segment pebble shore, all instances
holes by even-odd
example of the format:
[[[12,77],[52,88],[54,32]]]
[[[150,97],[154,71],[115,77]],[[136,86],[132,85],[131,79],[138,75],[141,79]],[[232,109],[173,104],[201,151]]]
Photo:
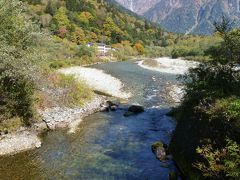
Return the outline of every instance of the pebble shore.
[[[41,142],[40,138],[38,137],[36,132],[26,131],[22,131],[24,132],[18,132],[14,134],[10,134],[4,135],[0,141],[0,156],[4,155],[15,154],[24,151],[29,150],[35,148],[40,148],[42,143]]]
[[[100,110],[101,110],[102,104],[106,101],[106,97],[97,95],[95,95],[93,99],[82,107],[68,108],[70,107],[57,107],[46,109],[43,111],[39,111],[39,113],[42,117],[44,122],[46,123],[48,128],[52,130],[54,130],[58,128],[70,128],[69,132],[70,132],[74,133],[77,128],[78,124],[81,122],[82,118],[83,118]]]
[[[131,97],[131,93],[128,93],[123,91],[124,85],[120,80],[106,73],[102,70],[100,70],[92,68],[81,67],[77,66],[79,67],[74,67],[66,68],[58,70],[58,72],[63,74],[66,75],[70,75],[74,76],[77,80],[83,80],[93,89],[100,92],[103,92],[118,98],[126,99]]]

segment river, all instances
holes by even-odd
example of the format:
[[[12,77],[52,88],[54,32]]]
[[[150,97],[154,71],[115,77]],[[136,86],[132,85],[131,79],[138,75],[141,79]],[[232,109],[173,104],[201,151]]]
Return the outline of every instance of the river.
[[[116,62],[112,63],[94,65],[93,68],[102,69],[106,72],[120,79],[125,85],[126,90],[131,92],[133,96],[127,104],[122,104],[120,109],[115,112],[100,112],[92,115],[84,119],[77,133],[68,135],[67,130],[50,131],[42,135],[43,145],[40,149],[33,150],[8,157],[0,157],[0,179],[84,179],[154,179],[163,180],[168,179],[169,172],[177,169],[171,159],[164,163],[157,160],[151,150],[151,144],[160,140],[168,144],[176,124],[174,120],[165,115],[174,104],[168,100],[165,89],[169,82],[174,84],[177,83],[176,76],[171,74],[156,72],[141,68],[135,62]],[[145,112],[137,116],[125,117],[123,115],[128,105],[136,103],[140,104],[147,108]]]

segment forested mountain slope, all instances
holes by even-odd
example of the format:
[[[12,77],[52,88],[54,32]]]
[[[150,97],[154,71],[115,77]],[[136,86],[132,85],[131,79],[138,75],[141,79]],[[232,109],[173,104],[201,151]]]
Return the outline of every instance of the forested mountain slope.
[[[133,42],[141,41],[145,44],[157,44],[162,35],[162,31],[159,27],[136,16],[129,11],[121,7],[113,1],[109,0],[108,1],[102,0],[22,0],[28,3],[29,11],[35,21],[39,21],[42,27],[50,31],[54,35],[56,35],[61,38],[66,38],[73,42],[80,44],[88,42],[95,42],[116,43],[126,40]]]

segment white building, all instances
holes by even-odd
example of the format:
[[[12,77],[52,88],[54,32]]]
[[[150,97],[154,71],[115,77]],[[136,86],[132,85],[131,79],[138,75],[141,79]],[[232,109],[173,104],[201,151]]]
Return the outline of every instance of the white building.
[[[112,49],[110,45],[107,45],[103,43],[99,43],[95,44],[91,43],[88,43],[87,46],[90,47],[96,46],[97,47],[98,55],[101,56],[107,56],[111,55],[112,57],[112,52],[116,50],[113,48]]]

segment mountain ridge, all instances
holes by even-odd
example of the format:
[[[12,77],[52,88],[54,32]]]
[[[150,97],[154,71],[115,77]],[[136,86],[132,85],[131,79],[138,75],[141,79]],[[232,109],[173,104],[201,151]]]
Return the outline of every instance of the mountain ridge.
[[[147,4],[145,0],[115,0],[120,4],[129,9],[130,9],[130,2],[134,2],[133,5],[133,12],[143,16],[147,19],[160,24],[164,28],[169,31],[174,32],[188,34],[211,34],[214,29],[213,25],[215,21],[219,21],[224,15],[232,21],[235,21],[235,26],[240,25],[240,0],[198,0],[194,1],[190,0],[149,0]],[[144,6],[144,11],[140,8]]]

